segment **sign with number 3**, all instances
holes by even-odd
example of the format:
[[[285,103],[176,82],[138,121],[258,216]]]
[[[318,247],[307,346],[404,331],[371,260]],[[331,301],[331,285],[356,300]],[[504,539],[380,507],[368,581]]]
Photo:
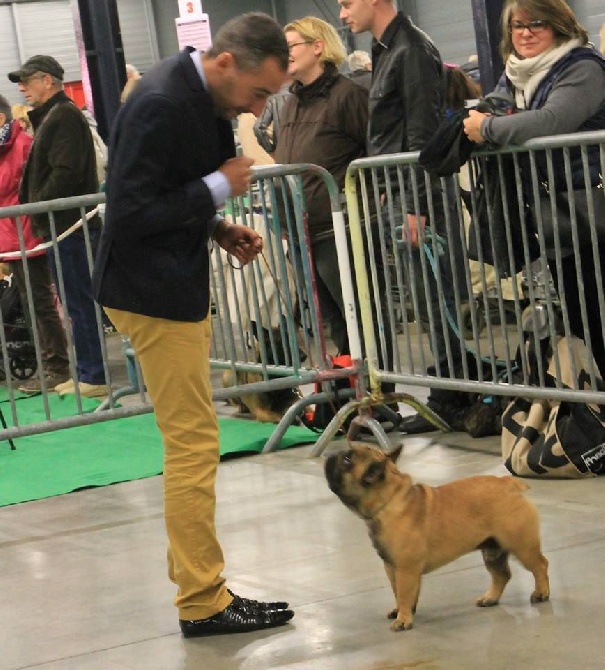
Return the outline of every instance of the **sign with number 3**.
[[[202,14],[202,9],[201,0],[179,0],[179,14],[181,18],[191,17]]]

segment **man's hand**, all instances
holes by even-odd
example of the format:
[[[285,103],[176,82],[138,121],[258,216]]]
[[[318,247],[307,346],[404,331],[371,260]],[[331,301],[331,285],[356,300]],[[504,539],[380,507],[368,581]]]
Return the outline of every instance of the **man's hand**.
[[[219,171],[223,173],[229,182],[231,190],[231,196],[235,197],[245,194],[248,189],[252,172],[251,167],[254,163],[253,159],[241,156],[234,158],[228,160],[220,166]]]
[[[409,241],[406,235],[407,232],[404,226],[402,226],[402,240],[409,243],[413,248],[419,248],[419,229],[424,232],[427,217],[422,215],[418,216],[414,214],[407,214],[407,219],[409,231]]]
[[[490,114],[478,112],[477,110],[470,110],[467,118],[463,122],[464,131],[468,138],[477,144],[481,144],[485,142],[485,140],[481,133],[481,125],[484,119],[490,115]]]
[[[216,242],[226,251],[234,256],[244,265],[256,258],[263,248],[263,241],[261,237],[257,232],[246,226],[238,224],[229,224],[223,219],[215,227],[213,236]]]

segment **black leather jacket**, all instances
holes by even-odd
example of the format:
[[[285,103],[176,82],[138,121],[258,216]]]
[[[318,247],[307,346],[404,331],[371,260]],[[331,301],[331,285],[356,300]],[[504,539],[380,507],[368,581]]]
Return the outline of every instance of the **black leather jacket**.
[[[368,155],[372,156],[421,150],[438,128],[442,115],[444,83],[443,78],[442,62],[438,51],[428,36],[415,26],[408,17],[399,12],[387,27],[380,40],[375,40],[372,47],[373,71],[369,105],[370,117],[368,128]],[[426,208],[423,179],[419,177],[418,190],[420,198],[421,213],[426,214]],[[415,211],[411,189],[407,189],[406,200],[410,213]]]

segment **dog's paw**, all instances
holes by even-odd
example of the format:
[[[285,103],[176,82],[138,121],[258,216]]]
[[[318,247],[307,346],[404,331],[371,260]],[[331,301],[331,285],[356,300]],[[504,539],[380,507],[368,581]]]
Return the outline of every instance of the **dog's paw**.
[[[253,413],[255,418],[258,422],[265,423],[271,423],[278,424],[281,420],[283,418],[283,414],[279,414],[270,410],[261,409],[257,407]]]
[[[478,607],[491,607],[499,605],[499,600],[497,599],[487,597],[484,595],[475,602]]]
[[[396,632],[403,630],[410,630],[413,626],[413,621],[406,622],[400,619],[396,619],[390,626],[391,631]]]
[[[545,602],[549,600],[550,596],[548,593],[545,593],[533,592],[530,598],[530,603],[535,604],[541,602]]]
[[[393,608],[395,609],[389,611],[387,615],[387,619],[396,619],[398,614],[398,610],[397,608]]]

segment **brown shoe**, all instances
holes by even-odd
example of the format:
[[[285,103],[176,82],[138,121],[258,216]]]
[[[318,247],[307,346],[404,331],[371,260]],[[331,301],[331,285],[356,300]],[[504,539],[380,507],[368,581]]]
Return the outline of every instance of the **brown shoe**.
[[[46,391],[50,392],[54,391],[56,386],[65,382],[69,379],[69,374],[52,372],[46,372],[44,375],[44,383]],[[19,392],[32,394],[36,393],[40,393],[43,391],[41,379],[37,376],[36,376],[21,384],[18,388]]]

